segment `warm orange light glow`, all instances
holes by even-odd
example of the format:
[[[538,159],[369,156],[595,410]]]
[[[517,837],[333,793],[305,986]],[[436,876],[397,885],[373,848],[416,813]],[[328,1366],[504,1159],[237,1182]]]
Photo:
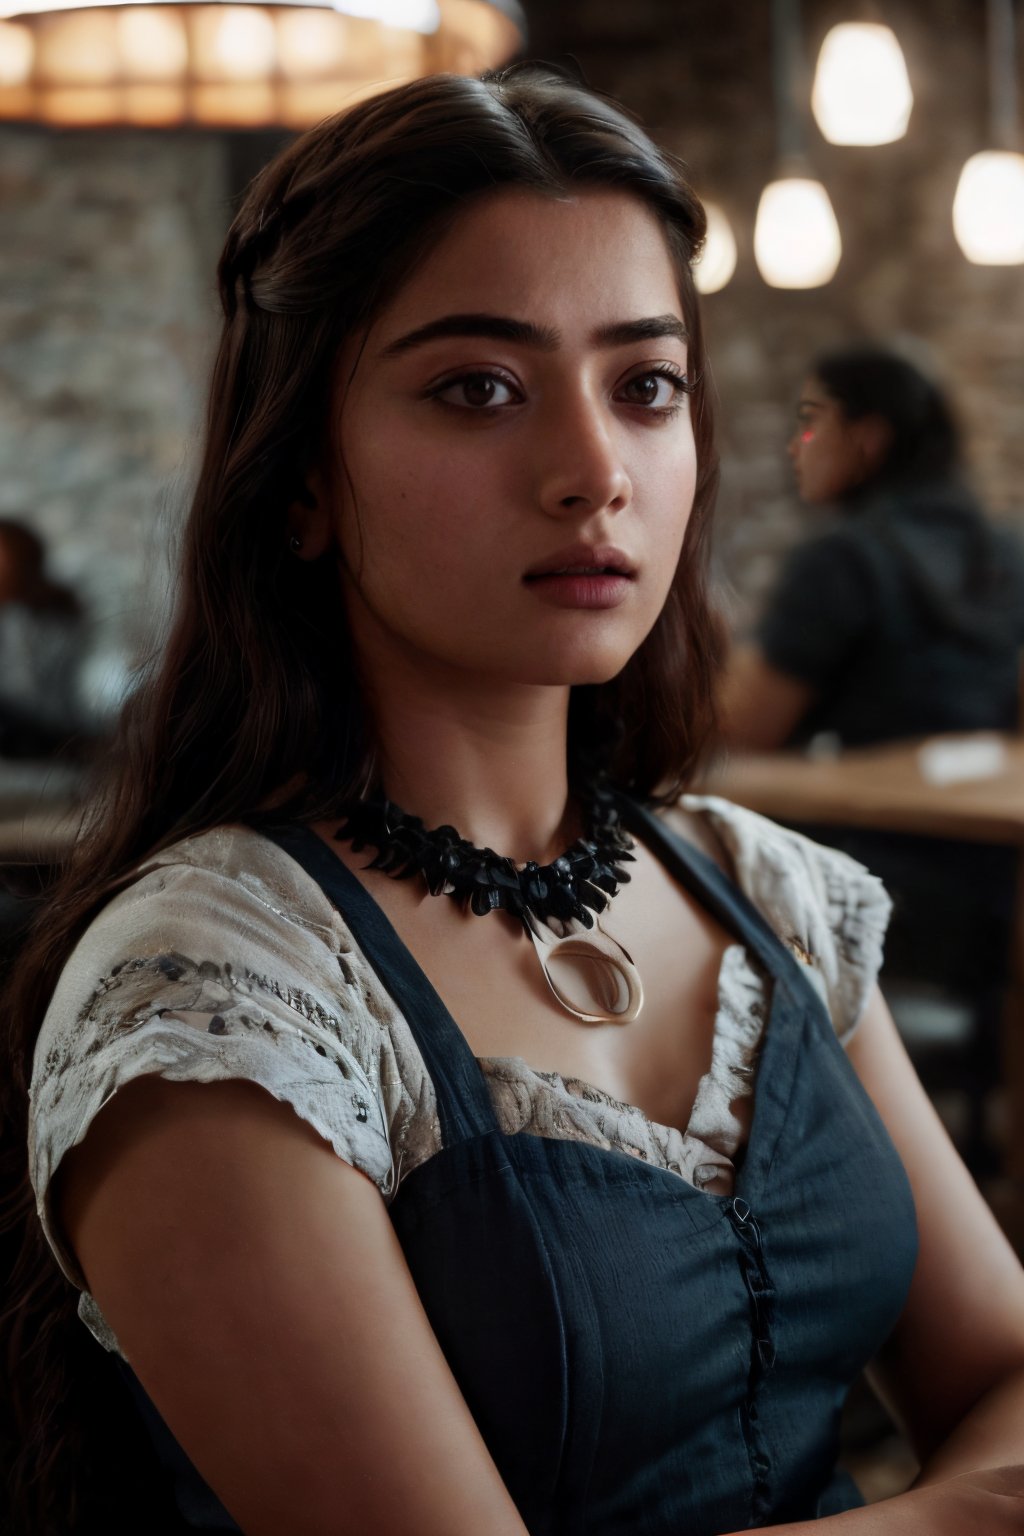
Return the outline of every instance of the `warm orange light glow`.
[[[140,5],[123,8],[116,16],[118,62],[122,71],[132,79],[139,82],[179,80],[188,67],[188,45],[182,16],[173,7]]]
[[[278,56],[282,70],[293,78],[313,78],[339,73],[344,65],[348,32],[346,18],[333,11],[302,8],[291,14],[282,9],[277,18],[277,40]]]
[[[196,84],[191,95],[192,116],[197,123],[214,125],[223,122],[230,122],[239,126],[258,126],[263,123],[275,120],[276,102],[274,87],[266,81],[249,83]]]
[[[154,83],[123,87],[121,94],[121,102],[124,121],[133,125],[151,127],[169,127],[187,121],[187,93],[181,84]]]
[[[285,126],[299,128],[304,126],[311,120],[317,121],[330,114],[347,108],[390,87],[405,83],[403,76],[357,84],[339,85],[337,81],[325,82],[297,82],[283,85],[279,91],[277,121]]]
[[[97,9],[44,18],[38,32],[36,68],[43,80],[61,86],[97,85],[113,82],[118,72],[115,11]]]
[[[61,88],[44,91],[41,96],[40,115],[43,121],[56,125],[81,125],[106,126],[119,119],[117,90],[107,87],[77,88]]]
[[[239,3],[190,0],[117,0],[105,5],[89,0],[0,0],[0,119],[90,126],[112,124],[306,127],[364,95],[435,71],[477,73],[506,62],[519,48],[522,34],[514,19],[487,0],[334,0],[328,5]]]
[[[276,65],[276,34],[272,18],[267,12],[253,6],[224,4],[196,6],[191,13],[191,45],[194,71],[201,80],[258,81],[270,74]]]
[[[0,20],[0,87],[15,87],[23,85],[31,75],[35,50],[33,35],[27,26]]]

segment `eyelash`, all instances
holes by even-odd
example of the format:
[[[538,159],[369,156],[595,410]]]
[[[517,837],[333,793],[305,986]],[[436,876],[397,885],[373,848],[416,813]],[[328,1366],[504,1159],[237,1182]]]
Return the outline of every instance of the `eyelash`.
[[[425,398],[433,399],[446,408],[482,416],[489,416],[508,408],[507,405],[487,405],[477,406],[459,405],[439,398],[443,393],[460,385],[492,381],[502,385],[521,397],[518,387],[512,380],[497,370],[475,370],[448,377],[429,387],[424,393]],[[674,399],[666,406],[646,406],[633,402],[644,414],[664,419],[674,416],[682,409],[684,398],[694,393],[695,385],[685,374],[669,365],[661,365],[645,369],[626,380],[623,389],[644,379],[655,378],[667,380],[674,387]]]

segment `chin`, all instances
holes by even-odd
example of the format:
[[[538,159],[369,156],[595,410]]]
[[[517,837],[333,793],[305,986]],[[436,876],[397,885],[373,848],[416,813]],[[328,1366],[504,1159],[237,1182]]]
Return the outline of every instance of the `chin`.
[[[548,654],[538,666],[530,668],[530,677],[523,680],[537,685],[565,687],[602,685],[611,681],[620,674],[634,653],[635,649],[624,652],[617,648],[613,655],[608,648],[594,646],[588,654],[559,657]]]

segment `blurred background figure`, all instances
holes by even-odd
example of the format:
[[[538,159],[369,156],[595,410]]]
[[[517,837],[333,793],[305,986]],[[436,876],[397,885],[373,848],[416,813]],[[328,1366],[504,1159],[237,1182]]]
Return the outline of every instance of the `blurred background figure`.
[[[57,752],[83,729],[79,682],[86,622],[75,592],[47,576],[45,546],[37,534],[20,521],[0,518],[0,759],[44,758]]]
[[[88,625],[75,591],[49,577],[46,567],[46,548],[41,538],[22,521],[5,518],[0,519],[0,975],[10,960],[51,871],[47,860],[24,836],[33,816],[46,808],[67,807],[73,799],[83,771],[82,760],[95,744],[95,723],[83,704],[81,683]]]
[[[1024,638],[1024,554],[1015,538],[989,523],[962,477],[959,436],[949,404],[937,385],[903,357],[875,347],[825,353],[816,360],[801,390],[796,430],[788,447],[802,501],[838,511],[826,530],[791,553],[752,644],[735,649],[727,674],[724,709],[729,744],[758,750],[803,743],[826,731],[846,747],[947,731],[1017,728],[1019,710],[1019,649]]]
[[[1020,728],[1020,653],[1024,637],[1024,551],[1011,533],[992,526],[965,482],[954,414],[941,389],[906,358],[878,347],[826,352],[815,360],[801,389],[790,453],[801,500],[834,513],[823,531],[791,552],[751,643],[733,648],[722,697],[726,741],[734,748],[757,750],[816,743],[828,750],[945,732]],[[927,1042],[918,1064],[930,1086],[942,1087],[942,1063],[967,1087],[970,1106],[962,1148],[979,1173],[992,1161],[984,1124],[986,1092],[998,1080],[997,1025],[1007,967],[1016,883],[1016,854],[1012,849],[837,827],[801,829],[850,853],[883,878],[896,906],[886,948],[885,980],[899,1021]],[[922,984],[966,1016],[957,1051],[928,1051],[929,1029],[919,1030]]]

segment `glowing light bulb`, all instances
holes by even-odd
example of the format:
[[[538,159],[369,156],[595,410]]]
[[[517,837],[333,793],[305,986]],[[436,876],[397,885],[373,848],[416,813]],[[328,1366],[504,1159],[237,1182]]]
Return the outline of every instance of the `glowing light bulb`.
[[[303,7],[289,14],[282,7],[277,20],[278,51],[282,68],[288,76],[303,79],[340,71],[345,61],[348,22],[335,10],[317,10]]]
[[[737,261],[737,250],[735,238],[727,216],[720,206],[712,202],[705,202],[704,206],[707,219],[707,235],[703,250],[693,269],[695,286],[700,294],[708,294],[719,291],[727,285],[734,273]]]
[[[270,74],[276,62],[277,39],[273,20],[267,12],[254,6],[230,4],[198,6],[194,13],[193,60],[197,75],[203,79],[230,81],[260,80]]]
[[[188,47],[182,20],[170,7],[128,6],[117,15],[117,44],[122,66],[133,80],[146,81],[175,80],[186,72],[188,61]]]
[[[11,87],[20,85],[27,81],[31,73],[34,54],[34,40],[31,32],[26,26],[0,20],[0,86]]]
[[[812,92],[812,110],[822,134],[829,142],[847,145],[878,145],[900,139],[906,132],[914,99],[902,51],[894,33],[887,26],[870,23],[844,23],[833,27],[824,40],[818,60]]]
[[[758,268],[766,283],[778,288],[801,289],[819,286],[831,281],[839,262],[842,248],[838,225],[825,188],[821,183],[808,178],[795,177],[771,182],[762,192],[755,225],[754,250]]]
[[[988,265],[1012,265],[1024,263],[1024,155],[1008,151],[983,151],[972,156],[963,167],[954,199],[953,210],[954,233],[964,254],[972,263]]]
[[[37,69],[47,81],[58,86],[95,86],[108,84],[116,76],[115,18],[111,9],[97,9],[86,11],[73,11],[53,16],[50,26],[37,35]]]

